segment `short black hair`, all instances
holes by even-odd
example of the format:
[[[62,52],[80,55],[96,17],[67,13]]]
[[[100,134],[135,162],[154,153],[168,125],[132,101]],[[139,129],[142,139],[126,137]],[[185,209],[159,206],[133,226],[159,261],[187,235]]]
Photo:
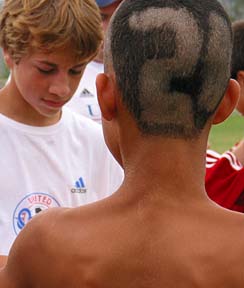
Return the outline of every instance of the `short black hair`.
[[[134,118],[140,131],[145,134],[166,136],[176,138],[193,138],[199,135],[206,122],[216,109],[223,96],[229,81],[232,43],[232,36],[231,23],[223,7],[215,0],[124,0],[112,18],[108,32],[105,47],[105,70],[112,68],[115,73],[118,86],[124,103]]]
[[[237,79],[237,73],[242,70],[244,70],[244,22],[243,20],[239,20],[232,23],[233,35],[233,46],[232,59],[231,72],[231,76],[233,79]]]

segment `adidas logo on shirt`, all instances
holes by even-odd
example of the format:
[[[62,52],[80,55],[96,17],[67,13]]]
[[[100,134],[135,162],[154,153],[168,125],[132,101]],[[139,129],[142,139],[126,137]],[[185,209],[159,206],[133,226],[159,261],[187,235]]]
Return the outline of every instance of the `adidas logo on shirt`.
[[[80,94],[81,99],[82,98],[86,98],[95,97],[90,91],[85,88],[84,88],[82,92]]]
[[[75,187],[71,189],[71,192],[74,193],[85,193],[87,192],[87,188],[86,188],[82,177],[80,177],[75,183]]]

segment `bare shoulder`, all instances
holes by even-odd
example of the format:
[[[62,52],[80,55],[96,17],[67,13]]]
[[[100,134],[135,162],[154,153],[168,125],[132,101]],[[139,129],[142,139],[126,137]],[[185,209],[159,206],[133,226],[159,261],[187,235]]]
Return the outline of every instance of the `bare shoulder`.
[[[229,234],[229,238],[231,243],[231,248],[230,246],[227,252],[229,256],[229,263],[235,273],[236,277],[235,276],[236,283],[229,286],[236,287],[244,287],[244,240],[243,242],[244,236],[244,214],[236,212],[230,212],[233,214],[231,214],[233,218],[231,223],[232,225],[232,229],[230,229],[232,233]],[[230,264],[233,263],[233,265]]]
[[[217,219],[218,226],[216,229],[220,237],[221,235],[220,243],[226,247],[224,255],[236,260],[236,264],[239,263],[239,267],[243,270],[241,275],[244,275],[244,240],[243,242],[244,236],[244,214],[237,212],[225,209],[221,209],[219,214],[214,217]],[[238,268],[238,265],[233,265],[237,268]]]
[[[11,288],[43,287],[47,288],[60,287],[76,287],[77,283],[84,283],[89,274],[87,264],[87,260],[93,256],[101,253],[101,247],[99,239],[103,239],[99,232],[104,230],[109,226],[106,219],[111,218],[106,200],[76,208],[52,208],[40,213],[29,222],[17,237],[11,250],[7,263],[3,272],[5,284],[8,280],[12,286],[7,285],[2,286],[0,281],[0,287]],[[13,286],[16,282],[18,286]]]
[[[35,287],[31,284],[37,281],[39,277],[42,278],[47,272],[49,261],[48,252],[50,248],[49,246],[52,242],[54,237],[52,236],[54,233],[58,219],[64,212],[65,208],[54,208],[43,212],[34,217],[19,234],[11,248],[6,265],[1,272],[0,279],[4,283],[6,288],[19,287],[17,288]],[[59,231],[56,232],[59,236]]]
[[[243,243],[244,235],[244,214],[242,213],[231,211],[232,216],[233,218],[231,219],[233,224],[233,228],[235,233],[233,233],[236,237],[236,241],[238,238],[238,241],[243,249],[243,254],[244,252],[244,241]],[[244,258],[244,253],[243,256]]]

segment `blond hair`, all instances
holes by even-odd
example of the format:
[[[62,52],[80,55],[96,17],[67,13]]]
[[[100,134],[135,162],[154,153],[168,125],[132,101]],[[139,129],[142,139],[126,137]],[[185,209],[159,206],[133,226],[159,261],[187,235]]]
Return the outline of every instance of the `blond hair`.
[[[29,53],[32,48],[43,50],[47,52],[51,52],[58,48],[64,47],[68,44],[71,48],[75,58],[80,59],[91,59],[96,55],[103,37],[99,10],[94,0],[6,0],[1,11],[0,18],[0,44],[2,48],[6,49],[14,61],[18,62],[21,58]]]

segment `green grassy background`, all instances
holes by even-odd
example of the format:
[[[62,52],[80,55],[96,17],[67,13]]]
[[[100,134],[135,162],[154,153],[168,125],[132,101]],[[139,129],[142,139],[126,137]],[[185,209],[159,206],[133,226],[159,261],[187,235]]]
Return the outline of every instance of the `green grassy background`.
[[[217,125],[212,126],[209,139],[210,148],[220,153],[221,153],[232,147],[236,142],[240,141],[240,139],[244,138],[244,117],[240,115],[236,112],[233,112],[231,116],[226,120],[222,123]]]

